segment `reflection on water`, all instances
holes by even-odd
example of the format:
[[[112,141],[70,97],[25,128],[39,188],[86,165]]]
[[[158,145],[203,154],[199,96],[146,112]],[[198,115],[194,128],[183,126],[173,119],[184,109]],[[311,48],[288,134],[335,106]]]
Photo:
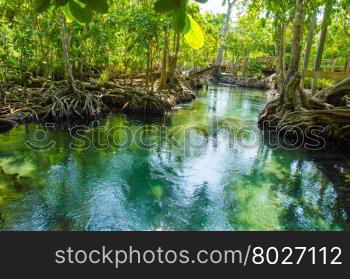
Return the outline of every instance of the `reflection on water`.
[[[253,139],[253,133],[242,135],[242,139],[258,143],[247,147],[232,141],[232,130],[217,129],[215,125],[231,127],[234,131],[247,124],[253,131],[259,113],[266,102],[263,92],[224,87],[213,86],[207,91],[203,91],[196,101],[177,110],[167,119],[143,122],[129,119],[122,115],[112,115],[100,123],[105,127],[127,127],[135,134],[138,130],[142,144],[156,143],[153,148],[140,148],[140,143],[133,143],[123,150],[106,146],[108,140],[104,128],[95,128],[85,133],[98,148],[74,149],[69,147],[81,144],[78,138],[72,138],[66,129],[46,129],[48,134],[47,141],[54,140],[56,144],[50,151],[42,152],[31,151],[24,143],[27,139],[33,141],[36,130],[45,128],[39,125],[20,126],[0,136],[0,230],[7,230],[311,230],[349,230],[350,198],[350,167],[347,160],[340,154],[316,152],[289,151],[274,149]],[[175,142],[169,142],[159,135],[160,127],[173,131]],[[188,137],[186,129],[195,126],[201,129],[191,129],[191,142],[197,143],[194,148],[183,148]],[[116,133],[113,139],[117,143],[125,142],[125,133]]]

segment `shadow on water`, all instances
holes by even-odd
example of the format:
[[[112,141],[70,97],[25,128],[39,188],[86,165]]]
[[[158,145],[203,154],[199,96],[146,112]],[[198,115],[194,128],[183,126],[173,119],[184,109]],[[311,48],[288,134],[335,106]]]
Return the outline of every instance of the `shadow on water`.
[[[48,129],[38,124],[22,125],[0,136],[0,230],[11,230],[178,230],[349,230],[350,198],[350,168],[348,160],[342,154],[321,152],[289,151],[274,148],[263,143],[256,131],[257,118],[266,101],[263,91],[249,90],[212,85],[208,90],[203,90],[196,101],[182,106],[166,118],[152,118],[142,119],[118,114],[110,115],[100,122],[100,126],[92,125],[76,134],[69,134],[72,125]],[[49,150],[28,148],[28,141],[35,146],[55,142]],[[47,133],[44,140],[35,140],[38,129]],[[129,143],[125,129],[138,138]],[[111,144],[109,131],[118,127]],[[172,136],[170,141],[162,134],[164,130]],[[232,134],[237,134],[242,141],[232,138]],[[81,145],[83,139],[88,139],[88,144]],[[243,126],[245,131],[239,132]]]

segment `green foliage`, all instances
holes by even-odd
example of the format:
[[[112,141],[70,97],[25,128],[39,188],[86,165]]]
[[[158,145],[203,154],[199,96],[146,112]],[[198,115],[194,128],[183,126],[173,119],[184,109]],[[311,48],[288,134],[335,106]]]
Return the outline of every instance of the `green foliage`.
[[[165,13],[170,12],[176,9],[180,6],[180,0],[159,0],[155,3],[154,7],[155,11],[159,13]]]
[[[71,5],[67,4],[65,5],[61,8],[63,12],[64,13],[66,18],[68,22],[72,22],[76,19],[75,18],[72,13],[70,7],[70,6]]]
[[[109,7],[107,1],[108,0],[81,0],[81,2],[86,4],[88,8],[92,10],[103,14],[108,13]]]
[[[200,27],[196,21],[189,15],[187,15],[187,19],[188,25],[189,25],[188,30],[185,34],[184,37],[189,46],[190,46],[194,49],[199,49],[203,47],[204,43],[204,36],[202,31]]]
[[[173,17],[174,27],[177,33],[178,32],[183,32],[185,28],[186,24],[186,20],[187,4],[188,0],[180,0],[179,5],[173,12]]]
[[[81,7],[83,6],[79,3],[71,0],[70,2],[69,0],[68,9],[70,10],[71,14],[75,20],[76,19],[79,23],[84,24],[88,23],[91,21],[92,17],[92,10],[86,7]]]
[[[58,7],[63,6],[67,4],[69,0],[55,0],[55,5]]]
[[[39,13],[44,12],[49,8],[51,4],[50,1],[51,0],[34,0],[33,4],[34,6],[34,10]]]
[[[47,0],[34,0],[34,10],[39,13],[45,12],[51,7],[56,10],[57,9],[62,8],[63,11],[67,18],[71,21],[75,20],[81,24],[87,24],[92,20],[92,16],[93,12],[96,12],[104,14],[108,12],[109,7],[107,1],[108,0],[53,0],[55,1]]]
[[[204,43],[204,36],[203,32],[201,28],[198,24],[188,13],[188,0],[157,0],[154,6],[155,11],[159,13],[170,13],[173,19],[173,24],[175,32],[183,33],[185,40],[188,44],[190,46],[195,49],[199,49],[203,47]],[[196,0],[197,2],[202,3],[206,3],[208,0]]]
[[[114,1],[98,0],[53,0],[49,1],[31,0],[0,0],[0,80],[22,79],[28,71],[35,75],[55,79],[63,79],[64,71],[59,21],[60,11],[63,11],[68,21],[67,28],[71,38],[70,53],[74,74],[77,78],[84,77],[87,73],[103,80],[118,74],[128,75],[146,73],[147,64],[151,62],[150,71],[159,72],[160,68],[164,43],[163,30],[169,30],[170,54],[172,56],[174,35],[178,31],[182,31],[181,44],[178,60],[178,71],[186,71],[205,68],[215,63],[225,18],[223,14],[202,13],[199,8],[202,1],[177,1],[163,0],[135,1],[124,0]],[[276,22],[283,19],[287,23],[286,38],[286,63],[288,64],[292,31],[291,17],[293,1],[261,0],[250,0],[235,6],[237,16],[232,20],[230,30],[226,39],[224,63],[237,74],[260,76],[264,71],[264,64],[260,62],[262,58],[270,58],[274,62],[275,48],[275,31]],[[349,9],[348,0],[338,0],[335,6],[325,48],[322,66],[323,70],[331,71],[334,60],[337,72],[342,70],[350,53]],[[308,19],[313,9],[324,7],[324,0],[310,0],[307,11]],[[314,36],[310,62],[315,59],[318,40],[318,36]],[[330,81],[320,81],[321,86],[329,86]],[[174,29],[174,22],[177,15],[178,28]],[[309,24],[306,20],[305,42]],[[182,9],[180,3],[185,4],[185,17]],[[319,20],[316,32],[321,29]],[[40,13],[33,13],[33,8]]]
[[[173,19],[173,21],[174,29],[178,32],[183,32],[184,29],[186,24],[186,16],[187,10],[188,0],[157,0],[154,6],[155,11],[159,13],[170,13]]]

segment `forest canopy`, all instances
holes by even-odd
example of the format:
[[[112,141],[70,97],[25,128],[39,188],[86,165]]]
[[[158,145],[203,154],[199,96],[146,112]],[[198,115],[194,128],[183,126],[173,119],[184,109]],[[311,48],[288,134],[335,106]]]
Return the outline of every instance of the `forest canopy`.
[[[185,13],[182,8],[176,9],[168,4],[180,1],[135,1],[125,0],[119,1],[59,0],[55,1],[45,0],[6,1],[0,0],[0,77],[2,81],[20,77],[26,72],[55,79],[61,79],[64,73],[59,22],[60,13],[57,8],[61,8],[66,15],[70,37],[70,53],[74,71],[78,76],[91,72],[97,73],[103,78],[116,73],[138,73],[146,71],[148,54],[151,50],[155,63],[154,67],[158,67],[161,61],[164,38],[162,34],[166,28],[175,26],[173,30],[188,33],[186,22],[190,21],[196,30],[188,41],[197,48],[204,47],[194,50],[184,42],[180,51],[178,67],[185,69],[202,69],[214,63],[220,46],[225,15],[205,13],[201,12],[199,7],[204,1],[190,1]],[[224,64],[234,65],[245,60],[248,65],[237,70],[244,75],[260,75],[263,67],[259,59],[275,56],[275,26],[278,20],[286,21],[286,42],[291,42],[292,27],[287,13],[292,11],[292,1],[271,1],[253,0],[251,1],[235,1],[235,12],[231,19],[229,31],[226,37]],[[328,69],[348,66],[350,53],[349,8],[348,1],[336,1],[332,8],[332,15],[321,67]],[[317,9],[317,24],[315,34],[320,33],[324,1],[311,1],[306,21],[306,25],[310,24],[313,10]],[[314,61],[316,56],[318,40],[313,36],[310,61]],[[286,61],[291,53],[291,43],[286,43]],[[199,26],[203,30],[204,36],[198,35]],[[304,43],[308,34],[304,33]],[[180,39],[186,41],[186,35]],[[287,10],[282,14],[282,9]],[[312,63],[308,66],[312,68]]]

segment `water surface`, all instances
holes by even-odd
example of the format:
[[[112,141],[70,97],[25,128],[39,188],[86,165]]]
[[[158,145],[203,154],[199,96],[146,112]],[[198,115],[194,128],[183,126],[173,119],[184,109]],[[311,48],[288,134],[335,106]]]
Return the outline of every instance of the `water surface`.
[[[202,92],[197,100],[174,111],[168,118],[143,121],[131,119],[122,114],[110,115],[92,128],[79,128],[70,133],[66,127],[46,128],[40,124],[22,125],[0,136],[0,230],[90,230],[95,231],[110,230],[114,231],[125,230],[290,230],[350,230],[350,168],[347,158],[343,154],[318,152],[290,151],[275,148],[263,142],[255,128],[258,116],[266,101],[264,92],[219,86],[212,86]]]

